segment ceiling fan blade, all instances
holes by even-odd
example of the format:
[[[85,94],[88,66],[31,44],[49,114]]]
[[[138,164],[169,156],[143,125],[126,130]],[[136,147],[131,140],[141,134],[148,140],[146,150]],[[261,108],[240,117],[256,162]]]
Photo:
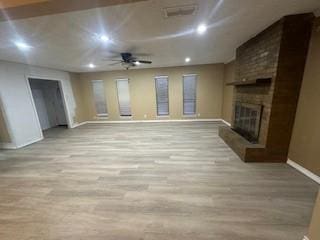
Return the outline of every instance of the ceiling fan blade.
[[[114,59],[106,58],[101,59],[104,61],[112,61],[110,62],[122,61],[122,59]]]
[[[120,55],[121,53],[121,51],[117,51],[109,49],[108,51],[107,49],[107,53],[109,53],[115,55]]]
[[[133,56],[144,57],[148,57],[152,56],[152,54],[146,53],[137,53],[133,52],[132,54]]]
[[[120,51],[108,50],[103,54],[104,59],[105,58],[111,59],[115,59],[121,57],[121,53]]]
[[[139,63],[146,64],[152,64],[152,61],[140,60],[138,60]]]
[[[139,48],[137,46],[133,46],[131,47],[130,47],[126,49],[125,50],[124,52],[132,53],[132,56],[141,57],[147,57],[151,56],[151,54],[143,52],[139,52]]]
[[[120,64],[124,61],[117,61],[117,62],[110,64],[107,65],[112,66],[119,64]]]

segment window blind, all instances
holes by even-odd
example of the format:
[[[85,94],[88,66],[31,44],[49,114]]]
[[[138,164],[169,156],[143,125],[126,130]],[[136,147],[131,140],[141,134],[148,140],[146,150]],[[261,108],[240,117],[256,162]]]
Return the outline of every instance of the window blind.
[[[157,109],[157,115],[160,116],[164,116],[169,115],[169,105],[168,86],[168,77],[166,76],[162,76],[160,77],[156,77],[155,80],[156,91]]]
[[[120,116],[131,116],[130,94],[129,91],[129,80],[127,79],[119,79],[118,78],[117,83],[118,99]]]
[[[186,75],[184,76],[183,77],[183,111],[184,115],[192,115],[196,114],[196,91],[197,79],[197,75]]]
[[[95,103],[96,111],[97,116],[107,116],[108,114],[107,109],[107,105],[104,87],[104,83],[103,80],[92,80],[92,84],[94,99]]]

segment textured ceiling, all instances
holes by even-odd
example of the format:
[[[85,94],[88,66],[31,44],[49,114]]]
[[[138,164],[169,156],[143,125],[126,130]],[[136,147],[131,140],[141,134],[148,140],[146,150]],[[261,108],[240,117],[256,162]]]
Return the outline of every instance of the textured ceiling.
[[[110,62],[102,60],[114,54],[110,52],[131,50],[135,52],[151,54],[146,60],[152,60],[154,64],[140,67],[157,67],[185,65],[184,59],[188,57],[192,58],[190,64],[199,64],[227,62],[234,57],[236,47],[247,40],[284,15],[309,12],[319,8],[320,4],[319,0],[220,0],[151,0],[149,1],[94,9],[12,21],[0,23],[0,59],[9,61],[18,62],[76,72],[83,72],[90,71],[86,65],[91,62],[98,67],[93,71],[113,70],[123,68],[119,66],[109,66]],[[199,7],[195,15],[165,19],[163,15],[163,8],[173,6],[196,3]],[[30,51],[23,52],[16,48],[13,41],[23,40],[33,47]],[[207,33],[200,36],[195,33],[195,29],[199,23],[206,23],[209,27]],[[96,36],[104,33],[111,37],[112,41],[108,43],[102,43]]]
[[[0,3],[0,8],[7,8],[21,6],[31,4],[45,2],[49,1],[47,0],[1,0]]]

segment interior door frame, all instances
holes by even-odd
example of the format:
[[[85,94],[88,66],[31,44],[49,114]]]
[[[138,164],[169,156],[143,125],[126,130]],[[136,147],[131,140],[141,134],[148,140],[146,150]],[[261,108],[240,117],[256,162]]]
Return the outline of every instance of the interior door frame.
[[[36,115],[38,121],[37,122],[38,127],[40,135],[43,139],[43,133],[40,122],[39,118],[35,104],[30,84],[30,79],[46,80],[50,81],[54,81],[58,82],[58,85],[60,89],[61,93],[64,110],[68,127],[68,128],[72,128],[71,118],[70,111],[69,111],[66,99],[65,91],[62,82],[64,80],[51,78],[42,77],[42,76],[29,75],[25,77],[27,84],[27,86],[31,100],[34,112]]]

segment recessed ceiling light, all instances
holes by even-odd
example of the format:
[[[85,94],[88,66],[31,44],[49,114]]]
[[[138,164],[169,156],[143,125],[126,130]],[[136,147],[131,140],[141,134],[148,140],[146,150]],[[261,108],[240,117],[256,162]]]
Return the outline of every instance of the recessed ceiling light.
[[[207,30],[207,26],[204,24],[200,24],[197,28],[197,33],[200,34],[204,34]]]
[[[17,48],[23,51],[27,51],[31,49],[33,47],[31,46],[26,43],[22,41],[15,41],[14,43]]]
[[[92,69],[96,67],[97,66],[92,63],[91,63],[87,65],[89,66],[88,67]]]
[[[111,39],[106,35],[100,35],[99,37],[100,41],[105,42],[107,42]]]
[[[188,57],[186,58],[185,59],[186,64],[187,63],[191,61],[192,60]]]

